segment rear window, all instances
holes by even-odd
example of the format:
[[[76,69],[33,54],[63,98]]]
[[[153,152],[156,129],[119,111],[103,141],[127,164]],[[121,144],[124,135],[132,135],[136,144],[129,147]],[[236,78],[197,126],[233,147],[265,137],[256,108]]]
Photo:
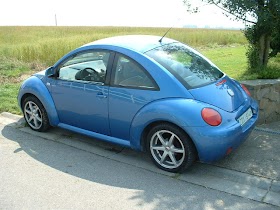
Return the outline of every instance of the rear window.
[[[173,44],[164,45],[146,52],[145,54],[153,59],[168,70],[170,72],[182,83],[189,89],[198,87],[203,86],[216,81],[224,75],[216,66],[203,56],[189,47],[183,44],[179,43],[171,43]]]

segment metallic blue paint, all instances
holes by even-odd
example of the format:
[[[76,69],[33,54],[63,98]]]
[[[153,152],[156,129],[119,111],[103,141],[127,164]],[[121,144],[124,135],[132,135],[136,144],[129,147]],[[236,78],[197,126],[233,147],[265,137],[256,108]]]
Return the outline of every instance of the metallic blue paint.
[[[130,145],[129,141],[125,141],[125,140],[113,137],[106,135],[101,134],[99,133],[93,132],[83,129],[69,125],[61,123],[59,123],[58,126],[59,127],[69,130],[86,135],[90,137],[96,138],[102,140],[113,143],[121,145],[126,147],[130,147]]]
[[[72,126],[91,131],[104,134],[106,135],[110,135],[110,132],[108,118],[108,86],[104,86],[91,83],[86,83],[70,81],[53,80],[49,82],[52,89],[52,97],[55,102],[57,112],[61,123],[67,124]]]
[[[237,85],[226,76],[220,79],[221,80],[226,80],[226,82],[221,85],[216,85],[216,83],[215,83],[205,86],[199,88],[191,89],[190,92],[194,97],[197,100],[213,105],[225,110],[226,111],[231,112],[237,109],[241,105],[245,98],[241,91],[243,91],[241,87]],[[228,90],[232,91],[233,95],[228,94]],[[216,95],[220,96],[218,97],[212,97]],[[203,93],[207,92],[207,94]]]
[[[210,108],[215,108],[222,115],[223,119],[222,124],[216,127],[209,126],[197,127],[182,127],[189,135],[193,140],[196,146],[198,153],[200,161],[205,162],[212,162],[222,158],[226,155],[227,149],[231,148],[235,149],[243,142],[244,142],[251,132],[255,125],[259,114],[254,114],[252,118],[245,124],[247,125],[242,126],[235,120],[249,108],[253,108],[253,112],[258,113],[258,106],[256,102],[250,99],[245,102],[246,103],[234,112],[230,113],[218,108],[212,107]]]
[[[83,46],[102,45],[119,46],[123,48],[130,49],[133,51],[135,51],[143,53],[154,48],[168,44],[178,42],[178,41],[170,39],[166,37],[160,42],[159,41],[161,37],[156,36],[144,35],[128,35],[126,36],[119,36],[111,37],[95,41],[91,43],[85,45]]]
[[[151,103],[146,106],[140,110],[134,118],[132,122],[131,129],[131,146],[136,149],[142,149],[140,139],[143,132],[146,127],[153,123],[160,122],[168,122],[178,126],[182,128],[185,127],[202,127],[206,124],[202,118],[201,119],[200,111],[205,107],[203,103],[196,101],[192,99],[180,98],[168,98],[166,99],[158,100]]]
[[[177,41],[165,38],[159,43],[160,37],[150,36],[123,36],[125,37],[110,38],[87,44],[65,55],[49,70],[40,72],[26,80],[21,86],[18,97],[19,106],[25,94],[33,94],[41,101],[47,112],[51,125],[59,127],[138,150],[144,150],[141,140],[144,130],[153,123],[162,122],[169,122],[184,130],[191,138],[197,150],[200,161],[209,162],[217,160],[225,156],[228,148],[236,149],[248,136],[254,127],[258,116],[258,104],[245,93],[238,82],[225,76],[218,81],[205,86],[188,90],[171,73],[158,63],[142,53],[153,48]],[[113,53],[120,53],[134,60],[147,70],[158,86],[159,90],[136,89],[111,86],[110,84],[98,84],[61,80],[49,72],[56,72],[62,62],[81,52],[96,49],[107,50]],[[211,127],[201,118],[201,110],[206,107],[212,108],[219,112],[222,117],[222,122],[219,126]],[[253,117],[242,127],[236,120],[249,108],[253,109]],[[216,85],[222,80],[227,80],[223,85]],[[228,93],[229,89],[233,92],[233,96]],[[109,73],[114,70],[109,69]]]

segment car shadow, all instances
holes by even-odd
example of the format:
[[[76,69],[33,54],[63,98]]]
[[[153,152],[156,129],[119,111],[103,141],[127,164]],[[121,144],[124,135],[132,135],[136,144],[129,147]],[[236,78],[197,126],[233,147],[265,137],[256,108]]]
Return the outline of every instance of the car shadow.
[[[262,131],[254,130],[247,140],[235,151],[227,157],[213,164],[221,167],[228,168],[238,171],[257,176],[280,181],[280,152],[280,135]]]
[[[208,206],[214,209],[223,209],[246,204],[246,209],[250,209],[245,200],[243,204],[238,197],[232,197],[226,200],[221,200],[219,197],[220,192],[194,185],[188,187],[189,183],[178,180],[176,174],[165,173],[160,170],[156,171],[152,163],[147,155],[142,153],[96,140],[74,134],[70,132],[59,129],[52,129],[46,134],[51,135],[62,132],[65,137],[63,141],[53,140],[48,140],[23,132],[16,128],[9,126],[5,126],[2,131],[2,135],[9,140],[18,143],[20,147],[12,151],[15,155],[19,153],[24,152],[39,162],[55,169],[61,172],[86,180],[108,186],[134,190],[134,194],[127,199],[135,201],[139,207],[144,206],[148,203],[155,204],[155,209],[187,209],[194,205],[198,209],[203,209]],[[64,143],[64,141],[76,141],[80,144],[79,148]],[[251,209],[262,209],[262,206],[253,206]],[[201,167],[197,162],[193,167]],[[149,166],[142,168],[142,163]],[[150,170],[151,166],[154,169]]]

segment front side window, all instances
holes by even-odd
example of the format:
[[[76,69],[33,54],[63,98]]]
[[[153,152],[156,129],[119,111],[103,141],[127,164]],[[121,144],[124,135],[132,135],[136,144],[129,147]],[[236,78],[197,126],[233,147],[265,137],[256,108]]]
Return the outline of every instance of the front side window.
[[[193,88],[203,86],[213,82],[221,78],[224,74],[213,64],[201,55],[185,45],[180,43],[174,43],[166,45],[154,49],[145,53],[152,58],[164,67],[170,72],[181,82],[188,88]]]
[[[110,54],[109,52],[101,51],[89,51],[81,53],[80,53],[69,59],[65,62],[60,65],[59,72],[59,79],[74,81],[89,81],[93,82],[104,83]]]
[[[144,70],[141,66],[131,59],[121,55],[117,56],[116,66],[113,78],[113,85],[116,86],[127,87],[145,89],[157,89],[157,85],[151,77],[146,70]]]

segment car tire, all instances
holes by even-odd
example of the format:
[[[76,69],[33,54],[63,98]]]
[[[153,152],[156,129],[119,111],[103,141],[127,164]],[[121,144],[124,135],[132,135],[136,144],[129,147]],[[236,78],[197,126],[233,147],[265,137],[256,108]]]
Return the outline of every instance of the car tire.
[[[28,125],[31,129],[36,131],[43,132],[49,129],[50,127],[48,116],[46,111],[39,99],[38,99],[34,96],[28,96],[28,97],[24,99],[22,108],[23,110],[24,117]]]
[[[173,125],[165,123],[166,124],[160,124],[152,128],[149,132],[147,136],[147,144],[149,153],[151,158],[157,167],[166,171],[171,172],[179,172],[191,166],[196,159],[196,150],[194,145],[191,140],[187,134],[177,127]]]

